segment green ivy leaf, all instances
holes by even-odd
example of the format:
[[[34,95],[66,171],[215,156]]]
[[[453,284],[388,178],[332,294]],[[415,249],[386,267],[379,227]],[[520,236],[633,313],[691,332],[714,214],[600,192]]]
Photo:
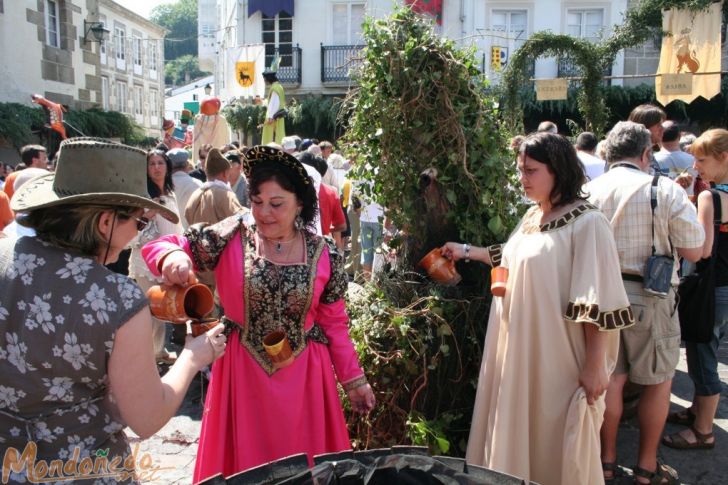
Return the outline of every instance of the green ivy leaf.
[[[501,219],[499,215],[496,215],[489,220],[487,225],[489,230],[493,233],[497,235],[501,234],[504,227]]]
[[[456,194],[455,194],[454,190],[447,190],[446,195],[446,197],[448,201],[451,204],[456,204],[457,200]]]
[[[449,451],[450,447],[450,442],[444,438],[440,437],[436,437],[436,442],[439,449],[441,453],[446,453]]]

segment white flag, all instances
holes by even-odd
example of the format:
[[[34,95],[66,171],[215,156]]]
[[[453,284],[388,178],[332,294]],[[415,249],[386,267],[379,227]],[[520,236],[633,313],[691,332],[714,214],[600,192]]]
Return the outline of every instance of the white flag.
[[[676,99],[689,103],[699,96],[709,99],[720,92],[720,74],[700,75],[706,72],[716,72],[721,70],[721,48],[720,43],[721,3],[714,3],[705,11],[695,12],[674,9],[663,12],[663,30],[672,34],[664,36],[657,73],[662,75],[693,74],[688,94],[687,92],[688,82],[681,81],[680,77],[666,77],[668,86],[663,86],[665,79],[661,76],[656,77],[656,98],[661,104],[666,105]],[[686,94],[678,89],[668,89],[668,88],[686,86]]]
[[[263,98],[265,94],[265,84],[262,75],[265,68],[265,50],[263,44],[250,44],[227,49],[226,54],[227,63],[225,77],[226,81],[227,95],[232,96],[252,97],[259,96]]]

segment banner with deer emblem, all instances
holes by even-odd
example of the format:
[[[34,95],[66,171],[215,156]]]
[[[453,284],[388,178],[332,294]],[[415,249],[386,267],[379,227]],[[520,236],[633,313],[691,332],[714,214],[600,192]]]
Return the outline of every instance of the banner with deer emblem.
[[[265,84],[261,74],[265,68],[265,52],[263,44],[253,44],[235,47],[227,49],[226,54],[228,65],[226,75],[226,97],[239,96],[252,98],[256,96],[264,97],[265,93]]]
[[[236,62],[236,79],[239,85],[244,88],[248,88],[253,85],[256,73],[255,68],[255,62],[246,61],[242,62]]]
[[[722,3],[713,3],[706,11],[694,12],[674,9],[663,12],[663,30],[672,34],[663,36],[660,58],[655,84],[657,101],[664,105],[678,99],[690,104],[698,95],[708,99],[720,93],[720,74],[700,74],[708,72],[719,72],[721,68],[721,36],[720,31],[722,15],[721,8]],[[692,78],[692,89],[676,89],[674,85],[685,87],[691,85],[686,78]]]

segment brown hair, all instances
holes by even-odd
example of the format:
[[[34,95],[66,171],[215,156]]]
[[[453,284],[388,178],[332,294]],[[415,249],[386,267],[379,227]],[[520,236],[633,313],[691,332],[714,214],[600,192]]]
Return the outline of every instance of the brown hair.
[[[586,182],[586,178],[583,164],[579,159],[573,146],[564,136],[547,132],[537,132],[526,137],[519,149],[519,158],[527,156],[541,163],[546,164],[549,170],[554,176],[554,186],[549,197],[553,207],[565,206],[579,198],[585,198],[586,194],[582,193],[582,187]]]
[[[22,216],[22,225],[35,229],[38,238],[60,248],[78,252],[88,256],[96,256],[100,250],[107,243],[102,236],[98,229],[99,219],[104,211],[116,211],[116,218],[120,220],[128,220],[137,209],[132,207],[93,205],[73,205],[69,204],[36,209],[28,212],[27,215]]]
[[[41,145],[26,145],[21,148],[20,152],[22,161],[29,167],[33,159],[38,157],[41,152],[48,153],[45,147]]]
[[[628,120],[637,123],[644,125],[648,129],[665,121],[666,115],[664,111],[657,106],[649,104],[642,104],[633,109],[630,114]]]

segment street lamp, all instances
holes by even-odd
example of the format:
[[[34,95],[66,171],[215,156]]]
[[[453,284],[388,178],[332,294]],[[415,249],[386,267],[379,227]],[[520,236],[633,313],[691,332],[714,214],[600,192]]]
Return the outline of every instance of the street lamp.
[[[212,86],[208,83],[203,87],[205,95],[210,95],[212,91]]]
[[[102,42],[108,39],[108,36],[110,32],[109,30],[105,28],[103,22],[88,22],[84,19],[84,43],[89,42]],[[88,36],[92,33],[91,37]]]

